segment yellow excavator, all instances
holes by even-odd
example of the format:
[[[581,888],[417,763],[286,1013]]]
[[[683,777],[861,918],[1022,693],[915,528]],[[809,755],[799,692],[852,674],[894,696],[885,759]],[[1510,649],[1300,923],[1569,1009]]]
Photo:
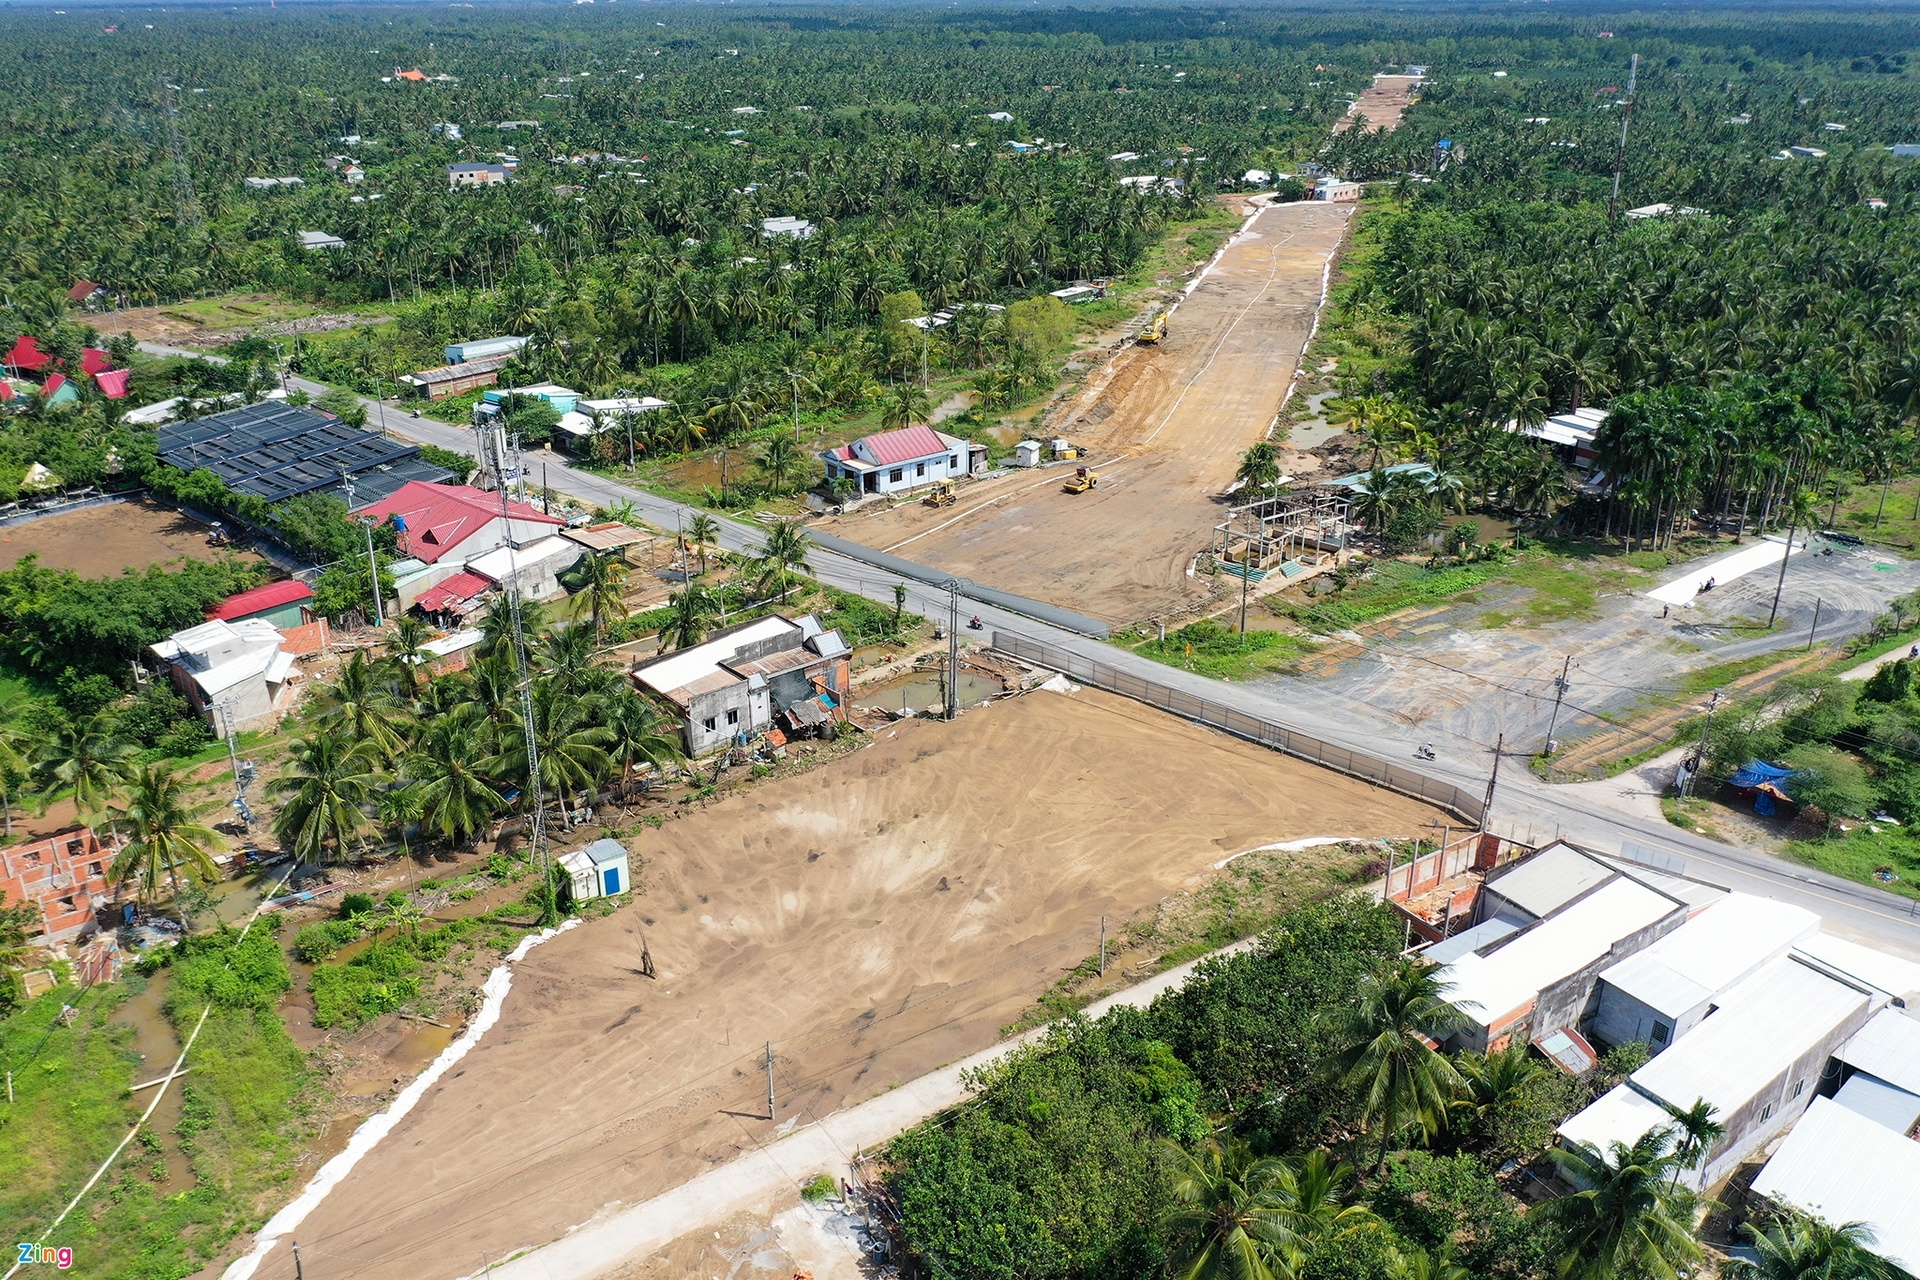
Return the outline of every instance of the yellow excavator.
[[[1168,312],[1162,311],[1154,316],[1136,337],[1138,342],[1145,345],[1158,345],[1165,338],[1168,324]]]
[[[1098,475],[1088,467],[1082,466],[1077,468],[1074,476],[1063,484],[1063,491],[1072,494],[1082,494],[1096,487],[1099,479]]]
[[[952,507],[957,501],[954,482],[950,479],[937,482],[922,500],[923,504],[936,508]]]

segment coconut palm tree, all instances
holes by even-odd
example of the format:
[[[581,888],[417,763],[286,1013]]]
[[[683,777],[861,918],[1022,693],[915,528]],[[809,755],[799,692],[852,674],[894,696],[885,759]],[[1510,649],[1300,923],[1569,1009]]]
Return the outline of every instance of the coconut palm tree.
[[[814,572],[806,560],[812,541],[797,518],[773,522],[768,531],[761,553],[756,559],[756,568],[762,583],[778,583],[780,601],[784,603],[788,596],[790,575],[796,573],[810,575]]]
[[[32,769],[32,746],[36,738],[29,734],[13,719],[0,720],[0,816],[4,816],[4,837],[11,838],[12,785],[15,776],[28,776]]]
[[[925,420],[932,411],[931,397],[919,386],[909,380],[889,386],[883,394],[881,409],[881,424],[884,430],[901,429]]]
[[[701,642],[718,611],[718,602],[712,593],[696,585],[690,585],[681,591],[670,596],[668,601],[669,617],[660,634],[660,648],[688,648]]]
[[[481,624],[482,639],[477,648],[481,656],[490,656],[497,653],[513,654],[513,610],[505,599],[496,600]],[[547,609],[541,602],[522,599],[519,610],[524,634],[530,637],[535,636],[547,626]]]
[[[624,619],[628,613],[625,597],[625,587],[629,574],[628,565],[611,555],[590,553],[566,583],[575,593],[569,603],[575,614],[585,613],[591,624],[590,636],[596,641],[603,637],[608,622]]]
[[[404,720],[404,710],[380,666],[363,650],[354,652],[341,666],[333,684],[319,684],[314,691],[317,723],[323,730],[345,732],[355,743],[368,743],[381,761],[389,761],[403,749],[404,742],[400,727]]]
[[[1208,1140],[1196,1155],[1164,1139],[1159,1146],[1170,1169],[1170,1200],[1161,1217],[1172,1238],[1190,1242],[1185,1252],[1170,1260],[1170,1274],[1177,1280],[1291,1280],[1304,1250],[1287,1223],[1292,1198],[1291,1171],[1282,1160],[1255,1157],[1245,1144],[1230,1138]]]
[[[1707,1159],[1712,1149],[1726,1134],[1726,1127],[1715,1119],[1716,1108],[1701,1096],[1689,1107],[1683,1109],[1668,1103],[1665,1108],[1673,1118],[1679,1134],[1673,1181],[1677,1184],[1680,1169],[1695,1170]]]
[[[1243,454],[1236,471],[1236,477],[1250,495],[1257,495],[1277,487],[1281,475],[1279,452],[1271,442],[1263,440],[1256,443]]]
[[[79,815],[92,819],[106,812],[129,778],[136,747],[114,736],[109,718],[101,714],[75,717],[59,727],[52,738],[34,755],[34,767],[48,790],[71,788]]]
[[[432,656],[424,647],[432,637],[432,628],[421,618],[408,613],[396,620],[384,646],[386,658],[409,700],[417,695],[419,686],[427,676],[427,666]]]
[[[284,849],[302,861],[323,864],[342,855],[372,826],[366,811],[379,782],[377,749],[369,739],[355,740],[341,730],[325,730],[290,743],[288,768],[269,788],[287,799],[272,821],[272,829]]]
[[[1472,1280],[1468,1270],[1453,1261],[1449,1251],[1443,1248],[1437,1253],[1411,1246],[1395,1246],[1389,1254],[1386,1280]]]
[[[1872,1229],[1862,1222],[1850,1222],[1835,1226],[1799,1211],[1783,1215],[1762,1228],[1750,1223],[1742,1225],[1751,1240],[1755,1257],[1734,1259],[1722,1265],[1719,1272],[1729,1280],[1908,1280],[1903,1271],[1869,1251],[1875,1237]]]
[[[1532,1213],[1558,1229],[1562,1276],[1570,1280],[1618,1280],[1622,1277],[1647,1277],[1651,1280],[1677,1280],[1702,1254],[1690,1228],[1694,1197],[1672,1185],[1668,1177],[1677,1158],[1673,1155],[1674,1130],[1656,1126],[1631,1145],[1615,1141],[1606,1155],[1587,1142],[1547,1152],[1562,1174],[1582,1190],[1538,1206]]]
[[[1444,999],[1447,986],[1439,980],[1436,969],[1412,957],[1401,957],[1380,967],[1364,980],[1342,1036],[1344,1045],[1332,1060],[1332,1071],[1345,1087],[1359,1091],[1363,1123],[1377,1127],[1380,1147],[1376,1170],[1383,1166],[1395,1140],[1409,1127],[1418,1126],[1429,1138],[1443,1126],[1448,1107],[1461,1088],[1460,1077],[1445,1056],[1435,1051],[1429,1042],[1443,1041],[1467,1025],[1467,1015]]]
[[[635,769],[643,762],[664,766],[683,758],[680,742],[663,715],[646,699],[628,690],[611,694],[602,704],[600,717],[610,736],[605,748],[620,767],[623,792]]]
[[[704,577],[708,570],[708,549],[718,546],[720,528],[716,519],[708,513],[701,512],[694,515],[686,527],[684,535],[690,548],[698,554],[700,562],[700,576]]]
[[[1454,1065],[1465,1086],[1464,1091],[1451,1108],[1462,1125],[1479,1125],[1512,1104],[1521,1090],[1543,1076],[1547,1066],[1532,1054],[1523,1039],[1498,1052],[1485,1055],[1470,1052],[1462,1053],[1455,1058]]]
[[[488,722],[478,703],[468,703],[429,722],[405,762],[411,790],[416,792],[421,828],[455,846],[466,846],[503,804],[503,798],[483,773],[479,763],[489,752]]]
[[[804,467],[805,460],[795,442],[787,436],[781,435],[768,439],[762,447],[757,459],[757,464],[776,490],[786,490],[793,476]]]
[[[551,802],[561,804],[563,822],[571,826],[566,798],[581,791],[592,792],[615,771],[606,747],[613,737],[607,728],[593,722],[589,700],[571,696],[545,680],[535,684],[532,697],[532,734],[537,752],[541,793]],[[531,792],[526,735],[520,710],[516,707],[509,715],[514,724],[501,732],[496,753],[484,765],[492,775],[518,781],[526,792]]]
[[[219,872],[208,850],[219,842],[215,832],[195,820],[201,810],[187,803],[188,781],[177,774],[169,762],[137,766],[126,783],[127,803],[115,816],[128,827],[128,837],[112,864],[110,875],[116,884],[135,883],[140,897],[150,903],[164,875],[184,929],[190,927],[180,895],[179,874],[183,870],[203,883],[213,883]]]

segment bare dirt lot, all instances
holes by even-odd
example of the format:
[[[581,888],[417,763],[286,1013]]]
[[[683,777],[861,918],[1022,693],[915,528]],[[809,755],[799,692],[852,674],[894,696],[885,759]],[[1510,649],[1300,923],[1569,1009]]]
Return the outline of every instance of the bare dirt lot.
[[[1100,916],[1124,921],[1212,878],[1221,858],[1271,842],[1316,835],[1411,835],[1439,816],[1431,808],[1086,689],[1070,696],[1041,691],[971,712],[953,725],[910,721],[879,732],[875,745],[811,772],[763,784],[675,820],[635,843],[642,892],[629,907],[546,942],[520,964],[500,1022],[298,1229],[308,1274],[419,1279],[477,1272],[483,1260],[553,1239],[609,1206],[648,1198],[801,1122],[874,1095],[988,1045],[1043,989],[1094,950]],[[781,1126],[767,1122],[764,1043],[773,1042]],[[277,1280],[294,1272],[283,1243],[257,1273]],[[643,937],[659,970],[657,981],[637,975]]]
[[[89,579],[116,575],[125,569],[140,569],[186,557],[211,562],[236,552],[206,545],[207,529],[174,510],[143,498],[64,513],[0,529],[0,569],[12,567],[28,554],[37,554],[43,567],[72,570]]]
[[[1321,295],[1323,276],[1351,217],[1352,205],[1301,203],[1265,208],[1174,313],[1164,345],[1124,348],[1043,431],[1088,445],[1100,487],[1080,496],[1060,491],[1070,472],[1056,467],[967,486],[957,507],[941,510],[913,504],[869,516],[857,513],[826,523],[834,534],[1112,622],[1129,622],[1178,608],[1205,593],[1186,571],[1226,509],[1214,499],[1230,483],[1243,450],[1266,435],[1291,380]]]
[[[1421,83],[1420,77],[1401,75],[1376,75],[1372,85],[1364,90],[1348,114],[1335,124],[1334,132],[1344,132],[1363,119],[1367,122],[1367,132],[1389,131],[1397,128],[1416,88]]]

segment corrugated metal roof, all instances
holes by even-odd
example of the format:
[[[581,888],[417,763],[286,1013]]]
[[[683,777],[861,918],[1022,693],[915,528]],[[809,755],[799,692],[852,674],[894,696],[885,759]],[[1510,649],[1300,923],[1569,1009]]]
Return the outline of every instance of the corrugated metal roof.
[[[449,606],[470,600],[496,585],[493,580],[477,572],[462,571],[422,593],[414,603],[424,612],[435,612],[443,610]]]
[[[1802,907],[1742,893],[1729,894],[1644,951],[1601,973],[1601,979],[1655,1010],[1676,1017],[1742,979],[1761,964],[1784,953],[1791,945],[1817,932],[1820,918]]]
[[[1889,1007],[1882,1010],[1836,1052],[1835,1056],[1848,1065],[1869,1073],[1911,1093],[1920,1094],[1920,1021],[1909,1013]]]
[[[1721,1005],[1693,1030],[1634,1073],[1632,1083],[1649,1094],[1683,1108],[1704,1097],[1724,1115],[1732,1115],[1843,1022],[1866,1006],[1868,996],[1787,956],[1768,964],[1721,996]]]
[[[1483,922],[1449,938],[1431,945],[1422,951],[1423,957],[1437,964],[1446,964],[1459,957],[1515,933],[1520,926],[1505,919],[1495,918]]]
[[[1673,1124],[1672,1116],[1658,1103],[1635,1089],[1631,1083],[1623,1082],[1578,1113],[1560,1124],[1556,1132],[1569,1143],[1588,1143],[1605,1155],[1616,1141],[1629,1145],[1651,1129]]]
[[[1498,875],[1488,877],[1485,888],[1538,917],[1545,917],[1616,873],[1604,863],[1568,845],[1556,843],[1515,864]]]
[[[633,675],[643,686],[671,697],[675,691],[689,690],[695,682],[719,672],[722,663],[731,661],[741,648],[755,642],[769,639],[787,632],[794,632],[797,642],[799,630],[792,621],[778,615],[769,615],[712,638],[701,644],[673,652],[635,667]],[[738,678],[725,673],[728,682]]]
[[[869,435],[856,442],[880,465],[896,465],[947,453],[950,447],[940,435],[930,427],[922,425]]]
[[[1821,932],[1801,940],[1796,946],[1796,951],[1892,996],[1905,998],[1920,991],[1920,964]]]
[[[250,615],[311,598],[314,592],[307,584],[296,579],[272,583],[233,595],[207,612],[207,620],[229,620]]]
[[[1853,1076],[1836,1094],[1834,1100],[1842,1106],[1904,1136],[1910,1132],[1920,1115],[1920,1096],[1890,1084],[1864,1072]]]
[[[1529,927],[1484,956],[1471,953],[1458,958],[1441,970],[1440,979],[1453,985],[1446,998],[1484,1027],[1527,1005],[1539,991],[1607,955],[1617,943],[1684,907],[1634,881],[1622,878],[1605,885],[1558,914]]]
[[[1855,1221],[1868,1223],[1876,1236],[1869,1249],[1910,1272],[1920,1272],[1920,1145],[1821,1097],[1815,1101],[1753,1183],[1753,1191],[1779,1204],[1794,1205],[1836,1225]]]

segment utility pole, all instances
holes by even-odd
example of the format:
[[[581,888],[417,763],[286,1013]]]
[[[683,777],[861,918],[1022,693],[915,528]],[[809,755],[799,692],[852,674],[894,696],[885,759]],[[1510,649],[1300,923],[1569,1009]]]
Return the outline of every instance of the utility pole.
[[[1100,976],[1104,976],[1106,965],[1107,933],[1107,917],[1103,915],[1100,919],[1099,953],[1098,972]]]
[[[1498,736],[1494,753],[1492,770],[1484,802],[1480,823],[1480,832],[1485,833],[1488,827],[1496,790],[1499,770],[1504,741],[1504,733]]]
[[[221,711],[234,781],[235,795],[232,805],[250,836],[253,817],[246,796],[246,789],[253,779],[256,771],[250,759],[243,767],[237,756],[236,738],[233,722],[233,703],[229,700],[218,704]]]
[[[363,516],[357,519],[365,533],[371,579],[376,629],[384,626],[384,611],[378,574],[378,567],[372,537],[374,522],[371,517]]]
[[[553,896],[551,867],[546,843],[544,801],[531,686],[531,670],[524,631],[521,594],[517,573],[516,547],[511,534],[511,514],[508,491],[503,483],[499,491],[501,515],[507,529],[508,569],[506,591],[512,626],[513,648],[527,762],[527,784],[530,801],[529,849],[541,880],[542,926],[551,926],[558,909]],[[518,470],[518,457],[510,458],[508,438],[503,424],[484,433],[484,444],[491,447],[496,476],[507,476],[509,465]]]
[[[1769,615],[1768,627],[1771,629],[1776,620],[1784,585],[1788,562],[1793,550],[1792,542],[1797,528],[1797,522],[1790,517],[1790,522],[1780,568],[1776,584],[1776,589]]]
[[[1813,646],[1823,603],[1823,599],[1817,598],[1813,619],[1806,648],[1809,653]]]
[[[1562,674],[1555,682],[1556,696],[1546,737],[1544,754],[1551,756],[1556,752],[1557,745],[1553,735],[1564,696],[1569,688],[1568,676],[1570,672],[1571,654],[1565,657]]]
[[[958,683],[958,604],[960,584],[958,578],[949,578],[947,585],[949,596],[949,614],[950,618],[948,632],[949,647],[945,696],[945,718],[950,721],[956,717],[959,694]]]
[[[292,1245],[292,1251],[296,1272],[296,1280],[304,1280],[304,1275],[300,1251],[300,1247],[296,1241]]]
[[[1625,163],[1628,132],[1637,84],[1637,68],[1638,56],[1636,52],[1631,56],[1629,83],[1625,100],[1621,131],[1614,170],[1612,189],[1608,210],[1608,217],[1610,222],[1616,215]]]
[[[1711,724],[1711,719],[1720,697],[1720,690],[1714,690],[1704,720],[1699,745],[1690,763],[1689,774],[1686,786],[1682,788],[1682,799],[1691,794],[1693,783],[1703,765],[1705,752],[1708,748]]]
[[[173,182],[177,219],[183,227],[198,227],[202,220],[202,214],[193,185],[184,142],[178,123],[178,113],[172,94],[174,87],[168,82],[166,72],[158,75],[158,94],[164,112],[173,167]]]
[[[799,383],[800,375],[793,371],[788,371],[787,375],[791,381],[792,393],[794,431],[793,438],[797,448],[800,442],[799,399]]]
[[[765,1064],[767,1084],[767,1102],[768,1118],[771,1122],[776,1118],[774,1076],[774,1061],[770,1042],[766,1042],[765,1051]]]
[[[1248,557],[1244,558],[1240,568],[1243,587],[1239,618],[1239,633],[1244,638],[1246,634],[1248,598],[1249,597],[1252,568],[1249,551]]]

